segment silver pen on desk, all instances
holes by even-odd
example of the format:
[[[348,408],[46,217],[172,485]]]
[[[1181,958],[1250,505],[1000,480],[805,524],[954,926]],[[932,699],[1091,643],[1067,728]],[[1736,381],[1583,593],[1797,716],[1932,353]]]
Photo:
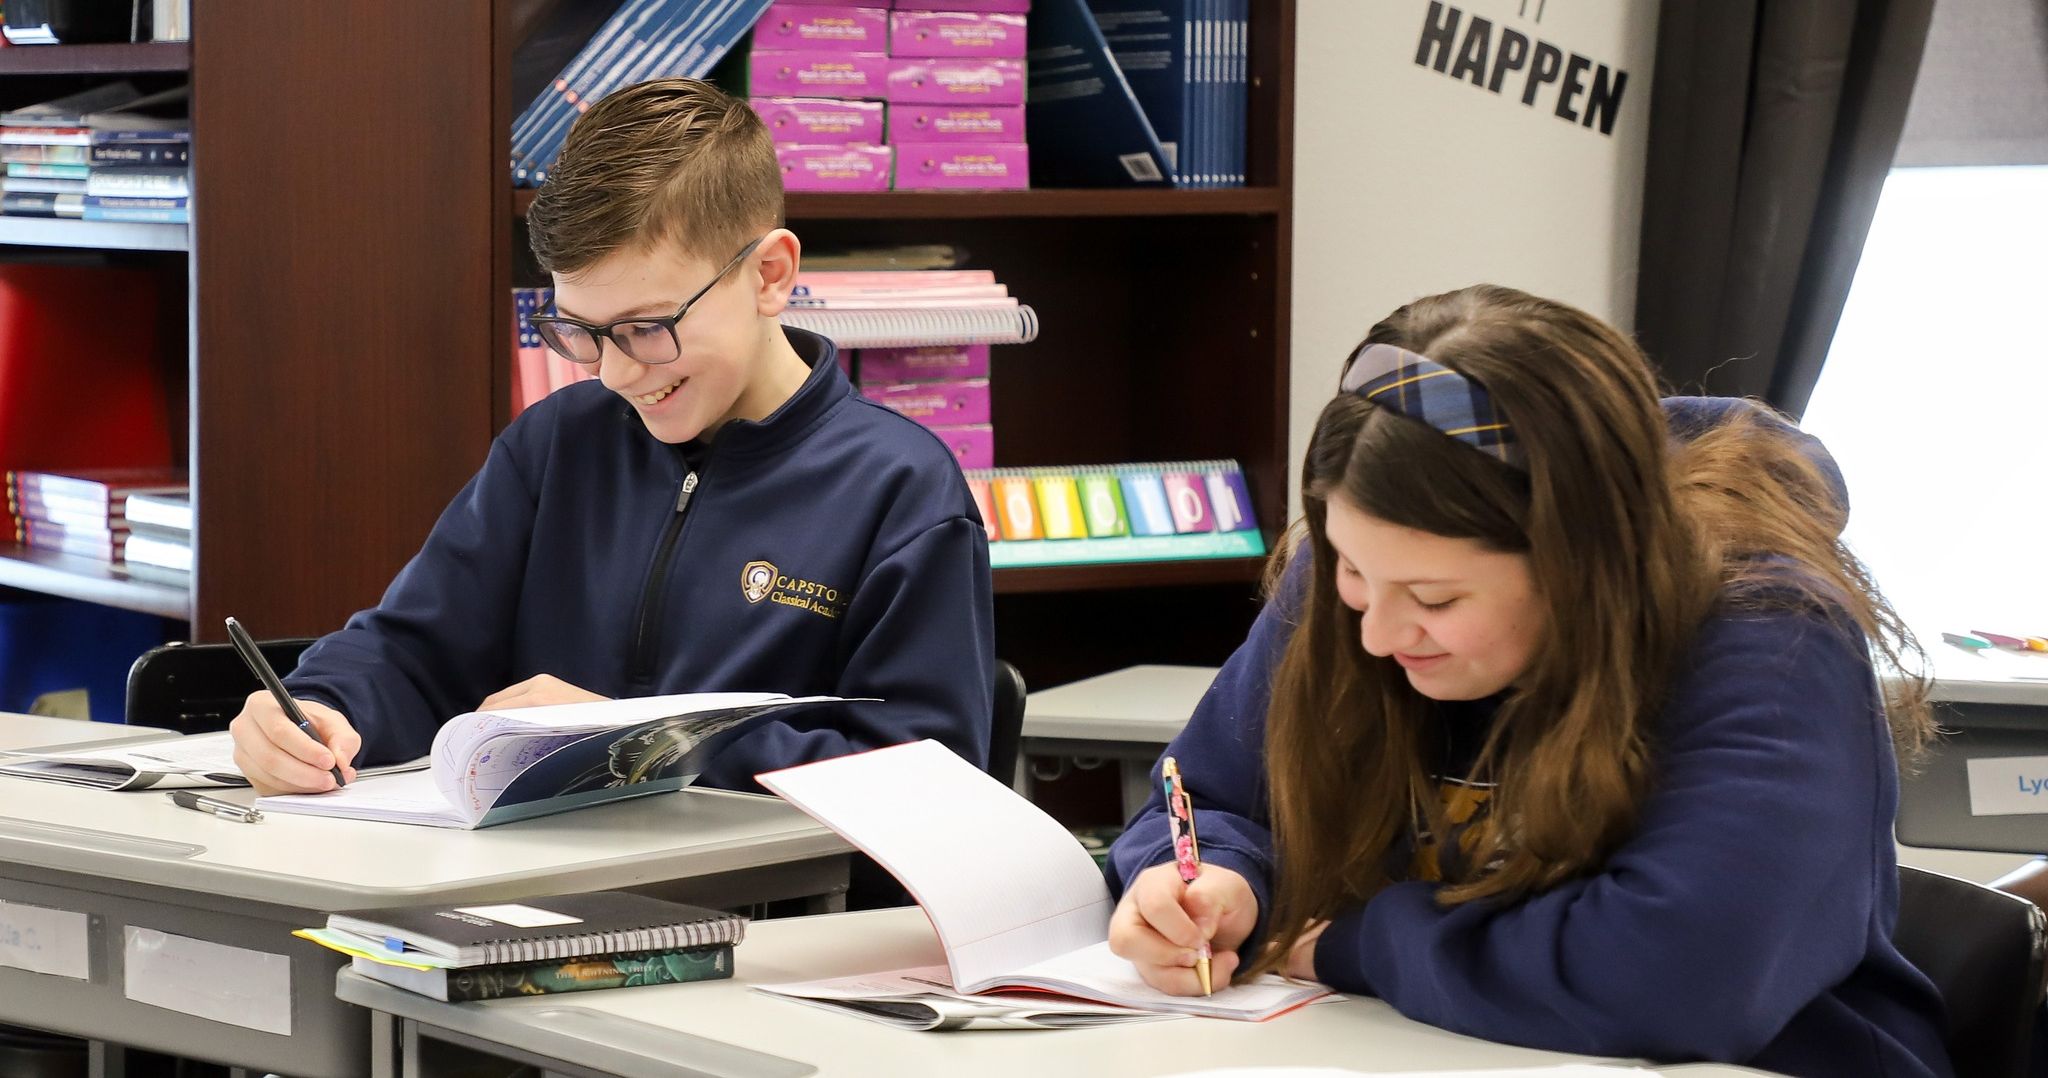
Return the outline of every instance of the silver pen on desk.
[[[166,792],[169,799],[180,807],[211,814],[223,818],[246,823],[255,823],[263,820],[263,813],[250,807],[196,793],[189,790],[175,790]]]

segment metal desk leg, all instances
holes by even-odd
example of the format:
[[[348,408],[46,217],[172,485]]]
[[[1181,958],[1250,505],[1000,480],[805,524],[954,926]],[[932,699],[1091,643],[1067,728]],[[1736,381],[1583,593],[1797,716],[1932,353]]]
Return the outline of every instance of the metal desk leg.
[[[1128,821],[1145,805],[1151,794],[1150,770],[1152,765],[1150,761],[1123,759],[1118,761],[1121,783],[1121,797],[1124,821]]]
[[[88,1042],[88,1075],[92,1078],[125,1078],[125,1048],[120,1045],[97,1040]]]
[[[370,1058],[371,1068],[371,1078],[400,1078],[401,1054],[398,1026],[398,1021],[394,1016],[373,1010],[370,1015],[371,1049]]]

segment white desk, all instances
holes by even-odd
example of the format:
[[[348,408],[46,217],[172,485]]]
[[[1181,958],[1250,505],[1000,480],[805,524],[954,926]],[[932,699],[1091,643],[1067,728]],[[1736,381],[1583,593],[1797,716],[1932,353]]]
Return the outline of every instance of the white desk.
[[[1031,754],[1114,759],[1120,767],[1123,809],[1126,820],[1142,806],[1150,793],[1149,771],[1165,745],[1180,732],[1218,673],[1215,667],[1141,665],[1028,694],[1022,730],[1019,789],[1029,794],[1024,782],[1026,758]]]
[[[1939,634],[1921,634],[1935,678],[1932,694],[1940,724],[1952,733],[1938,743],[1916,773],[1903,775],[1897,829],[1899,841],[1912,846],[2025,854],[2048,854],[2048,813],[1981,816],[1971,815],[1967,762],[1971,759],[2048,756],[2048,654],[1997,650],[1970,652],[1940,642]]]
[[[165,736],[172,731],[155,728],[0,712],[0,749],[9,750],[51,749],[76,745],[103,744],[124,740],[140,740]]]
[[[0,776],[0,901],[85,913],[91,917],[89,981],[0,967],[0,1022],[94,1039],[96,1070],[119,1059],[106,1042],[307,1078],[356,1078],[372,1069],[368,1015],[333,998],[332,977],[344,958],[288,934],[294,928],[323,923],[327,912],[428,902],[497,901],[572,891],[631,888],[719,907],[805,896],[829,904],[844,893],[848,847],[830,832],[783,802],[767,797],[707,791],[659,795],[475,832],[272,814],[260,824],[243,824],[177,808],[159,792],[112,793]],[[231,947],[241,959],[284,956],[291,1015],[289,1037],[130,1000],[125,990],[130,926]],[[246,804],[252,790],[217,792]]]
[[[344,971],[336,980],[339,997],[377,1012],[379,1024],[395,1021],[402,1078],[436,1078],[421,1049],[435,1041],[581,1078],[792,1078],[814,1074],[836,1078],[1044,1078],[1061,1075],[1151,1076],[1212,1067],[1265,1065],[1327,1066],[1369,1071],[1425,1070],[1551,1065],[1587,1059],[1461,1037],[1402,1017],[1379,1000],[1359,999],[1312,1005],[1264,1023],[1195,1019],[1066,1031],[912,1032],[751,992],[748,983],[777,983],[944,962],[937,941],[921,911],[914,908],[764,922],[753,926],[737,953],[734,980],[509,999],[477,1004],[447,1004]],[[1663,1071],[1688,1078],[1765,1073],[1737,1067],[1693,1065]]]

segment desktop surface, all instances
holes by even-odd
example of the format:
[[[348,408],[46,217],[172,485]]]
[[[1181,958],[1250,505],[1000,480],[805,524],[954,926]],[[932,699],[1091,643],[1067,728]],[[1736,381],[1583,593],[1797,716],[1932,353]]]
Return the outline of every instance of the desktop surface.
[[[510,1046],[530,1061],[555,1060],[626,1078],[708,1072],[740,1078],[776,1078],[813,1073],[830,1078],[913,1078],[972,1074],[986,1078],[1037,1078],[1066,1074],[1166,1075],[1222,1066],[1316,1066],[1381,1071],[1524,1067],[1588,1061],[1583,1057],[1499,1044],[1454,1034],[1404,1018],[1378,999],[1353,998],[1309,1005],[1264,1023],[1208,1019],[1179,1019],[1117,1027],[1053,1031],[912,1032],[753,992],[746,985],[798,981],[944,962],[943,953],[921,909],[909,908],[758,922],[736,952],[733,980],[498,1000],[480,1004],[449,1005],[343,971],[336,982],[341,999],[464,1038]],[[1663,1074],[1692,1076],[1762,1074],[1745,1068],[1695,1065],[1664,1069]]]
[[[1164,744],[1180,731],[1216,677],[1217,667],[1140,665],[1028,694],[1022,735],[1033,738],[1134,742]]]

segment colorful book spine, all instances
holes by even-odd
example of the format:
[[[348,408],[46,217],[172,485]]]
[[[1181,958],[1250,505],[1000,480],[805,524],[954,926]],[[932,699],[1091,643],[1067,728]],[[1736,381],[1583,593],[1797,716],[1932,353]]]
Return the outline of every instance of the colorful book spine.
[[[1012,567],[1264,556],[1266,550],[1240,467],[1233,461],[1211,460],[1082,467],[1054,467],[968,471],[969,487],[988,527],[993,567]]]

